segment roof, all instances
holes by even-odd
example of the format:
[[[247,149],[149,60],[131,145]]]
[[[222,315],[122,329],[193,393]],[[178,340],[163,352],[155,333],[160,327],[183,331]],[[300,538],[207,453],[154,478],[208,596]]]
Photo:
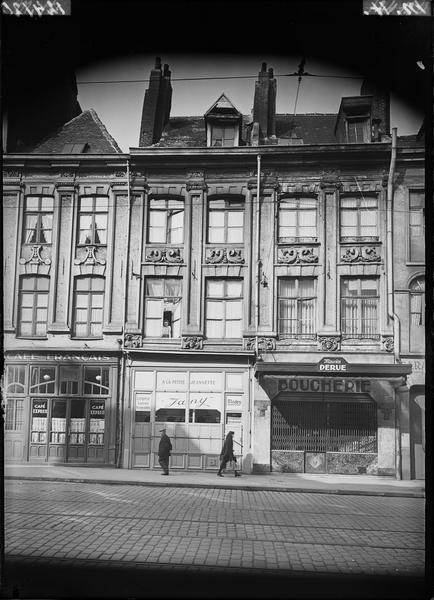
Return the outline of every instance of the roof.
[[[32,151],[32,153],[42,154],[59,153],[73,153],[104,154],[123,153],[114,139],[109,133],[93,109],[88,109],[62,126],[58,131],[38,144]]]

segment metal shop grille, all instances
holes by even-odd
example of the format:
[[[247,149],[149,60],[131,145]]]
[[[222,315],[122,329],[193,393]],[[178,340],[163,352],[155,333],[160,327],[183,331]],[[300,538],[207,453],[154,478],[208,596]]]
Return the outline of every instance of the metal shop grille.
[[[339,452],[372,453],[377,452],[377,427],[376,408],[375,403],[332,402],[298,401],[279,401],[272,405],[272,450],[302,450],[310,452]]]

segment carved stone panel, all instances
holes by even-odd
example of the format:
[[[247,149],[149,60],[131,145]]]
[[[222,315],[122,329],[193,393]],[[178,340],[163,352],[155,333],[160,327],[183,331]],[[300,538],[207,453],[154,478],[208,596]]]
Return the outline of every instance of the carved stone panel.
[[[363,262],[372,263],[376,262],[377,263],[381,261],[381,256],[377,252],[377,248],[370,246],[360,246],[356,247],[350,247],[345,249],[341,257],[341,261],[348,263],[361,263]]]
[[[146,262],[161,263],[167,263],[171,264],[176,263],[182,263],[183,259],[181,253],[181,249],[177,248],[155,248],[149,249],[148,247],[145,258]]]
[[[242,254],[242,249],[213,248],[215,249],[207,249],[206,254],[205,262],[208,264],[219,264],[223,263],[225,264],[229,263],[236,264],[243,264],[245,261]]]
[[[124,343],[124,347],[127,348],[131,348],[133,349],[142,347],[143,343],[142,336],[139,334],[125,334]]]
[[[318,336],[318,342],[319,348],[323,351],[328,352],[332,352],[340,350],[340,340],[339,336]]]
[[[25,264],[38,265],[42,264],[47,265],[51,265],[51,258],[47,257],[48,256],[42,257],[40,252],[44,251],[44,254],[47,254],[47,250],[41,245],[33,245],[25,252],[29,254],[29,256],[20,258],[19,260],[20,264],[24,265]]]
[[[182,347],[183,349],[192,350],[198,350],[203,348],[203,338],[202,338],[198,336],[186,336],[182,337]]]
[[[276,346],[276,342],[274,338],[266,337],[258,337],[258,349],[264,351],[270,350],[275,350]],[[244,338],[244,345],[245,349],[250,350],[256,350],[256,337],[250,337],[248,338]]]
[[[384,348],[387,352],[393,352],[394,350],[394,338],[391,336],[386,336],[388,337],[383,337],[382,341]]]
[[[300,264],[304,263],[307,264],[318,263],[318,255],[315,253],[313,248],[309,248],[305,247],[301,248],[294,248],[279,248],[278,253],[277,262],[284,264]]]
[[[100,255],[101,251],[98,247],[94,246],[86,246],[83,248],[77,249],[77,255],[74,261],[74,265],[106,265],[106,260]]]

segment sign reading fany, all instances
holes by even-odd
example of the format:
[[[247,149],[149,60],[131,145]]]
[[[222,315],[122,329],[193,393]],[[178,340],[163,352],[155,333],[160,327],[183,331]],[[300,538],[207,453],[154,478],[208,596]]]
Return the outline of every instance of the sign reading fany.
[[[340,357],[324,357],[318,364],[318,370],[322,372],[322,371],[331,372],[346,372],[349,370],[349,366],[347,362],[344,358]]]

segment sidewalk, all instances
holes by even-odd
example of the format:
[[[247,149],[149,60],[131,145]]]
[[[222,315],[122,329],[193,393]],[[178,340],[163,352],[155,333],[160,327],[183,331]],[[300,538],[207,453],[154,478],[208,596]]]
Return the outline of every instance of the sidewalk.
[[[312,493],[425,498],[425,485],[424,480],[398,481],[391,478],[363,475],[339,475],[274,473],[255,475],[243,474],[242,478],[235,478],[231,472],[220,478],[213,472],[171,471],[169,477],[161,477],[161,470],[129,469],[118,469],[111,467],[93,467],[62,465],[5,464],[4,469],[5,480],[61,481],[65,482],[92,483],[115,485],[129,485],[198,488],[232,489],[254,491],[306,492]]]

